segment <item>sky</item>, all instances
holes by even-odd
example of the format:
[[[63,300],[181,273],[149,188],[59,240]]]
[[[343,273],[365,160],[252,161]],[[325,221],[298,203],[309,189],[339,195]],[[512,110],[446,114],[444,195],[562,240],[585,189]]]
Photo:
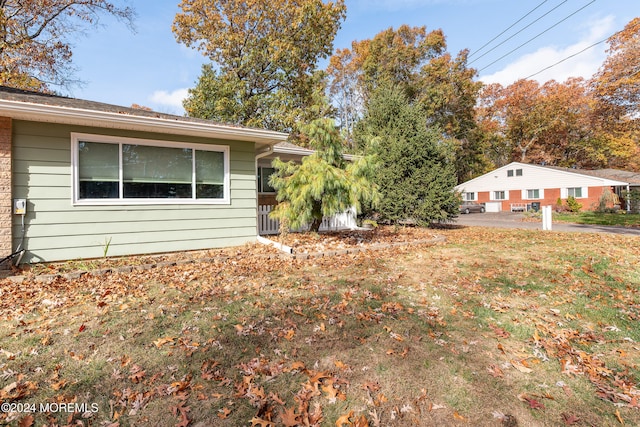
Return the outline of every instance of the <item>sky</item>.
[[[599,69],[606,57],[607,44],[603,41],[640,15],[640,0],[345,0],[348,15],[334,41],[334,48],[349,48],[353,41],[373,38],[380,31],[405,24],[412,26],[426,26],[428,30],[442,29],[447,41],[447,50],[454,55],[466,48],[470,53],[468,65],[478,70],[478,79],[486,83],[499,83],[506,86],[521,78],[530,78],[543,83],[552,79],[562,82],[571,77],[589,78]],[[203,64],[210,62],[200,52],[177,43],[170,27],[178,10],[179,0],[112,0],[118,5],[128,5],[136,10],[135,32],[130,31],[124,24],[105,16],[98,27],[79,35],[72,42],[76,78],[83,82],[63,93],[72,97],[124,106],[143,105],[164,113],[183,115],[182,101],[189,88],[195,87]]]

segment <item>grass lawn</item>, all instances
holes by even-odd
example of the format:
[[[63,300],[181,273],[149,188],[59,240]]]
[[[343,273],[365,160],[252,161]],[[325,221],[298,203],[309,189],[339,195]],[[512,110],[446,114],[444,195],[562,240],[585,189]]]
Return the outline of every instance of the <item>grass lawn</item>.
[[[555,221],[584,224],[618,226],[635,227],[640,227],[640,214],[603,213],[591,212],[581,212],[579,213],[554,213],[553,220]]]
[[[0,282],[0,399],[4,404],[0,422],[11,425],[174,426],[468,426],[603,426],[640,425],[640,268],[640,239],[632,237],[582,234],[573,239],[556,232],[466,228],[437,231],[448,240],[435,246],[399,248],[307,260],[257,259],[246,249],[228,260],[160,268],[138,273],[117,273],[45,284]]]

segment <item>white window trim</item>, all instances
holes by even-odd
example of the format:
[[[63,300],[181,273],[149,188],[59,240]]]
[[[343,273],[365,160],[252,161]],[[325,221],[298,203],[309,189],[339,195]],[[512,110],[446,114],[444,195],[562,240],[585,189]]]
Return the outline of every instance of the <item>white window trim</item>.
[[[574,197],[577,199],[584,199],[588,198],[588,187],[567,187],[561,189],[561,198],[565,199],[569,197],[569,188],[581,188],[581,194],[583,194],[579,197]]]
[[[72,195],[72,205],[77,206],[154,205],[230,205],[230,146],[216,145],[158,140],[143,139],[105,135],[80,133],[71,133]],[[156,198],[145,199],[141,198],[84,199],[79,199],[79,159],[78,146],[81,141],[86,142],[107,143],[119,145],[119,194],[122,194],[123,179],[122,162],[122,145],[126,144],[173,148],[189,148],[194,150],[223,152],[224,165],[223,198],[217,199],[195,199],[195,191],[192,198],[178,198],[174,199]],[[195,175],[195,164],[192,171]]]
[[[507,190],[495,190],[490,192],[490,200],[493,201],[500,201],[509,200],[509,191]],[[499,199],[495,197],[495,193],[497,192],[504,192],[504,196],[506,196],[502,199]]]
[[[476,192],[465,192],[465,195],[463,201],[477,201],[477,199]],[[470,199],[468,197],[469,193],[470,194],[474,196]]]
[[[543,200],[544,198],[544,189],[539,189],[532,188],[528,189],[523,189],[522,192],[522,200]],[[536,191],[534,190],[538,190],[539,196],[538,198],[529,198],[528,195],[528,191]]]

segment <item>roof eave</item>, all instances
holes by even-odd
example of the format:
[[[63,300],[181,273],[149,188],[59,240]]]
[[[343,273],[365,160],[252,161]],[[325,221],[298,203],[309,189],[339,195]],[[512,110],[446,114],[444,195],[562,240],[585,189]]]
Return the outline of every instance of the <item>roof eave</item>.
[[[10,117],[17,120],[33,121],[128,130],[190,136],[254,142],[260,146],[270,146],[287,140],[289,134],[266,130],[235,127],[222,125],[175,120],[164,118],[129,115],[116,113],[21,102],[8,100],[0,100],[0,116]]]

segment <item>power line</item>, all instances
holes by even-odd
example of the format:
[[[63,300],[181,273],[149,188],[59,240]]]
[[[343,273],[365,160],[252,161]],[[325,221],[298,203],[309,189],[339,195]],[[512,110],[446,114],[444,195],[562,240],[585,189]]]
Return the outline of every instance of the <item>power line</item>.
[[[486,66],[479,70],[479,72],[482,71],[513,53],[545,33],[568,19],[595,2],[597,0],[592,0],[592,1],[575,11],[569,15],[530,39],[520,45],[499,58],[495,60]]]
[[[613,37],[621,33],[624,29],[614,33],[608,37],[604,39],[594,43],[591,45],[569,56],[564,58],[559,61],[544,68],[528,76],[523,79],[527,80],[541,73],[562,63],[592,48],[609,40]],[[622,78],[633,78],[636,74],[640,74],[640,67],[637,71],[633,71],[628,75]]]
[[[533,9],[523,16],[521,18],[504,30],[499,34],[486,43],[474,52],[470,53],[469,58],[470,58],[479,52],[494,41],[504,34],[509,30],[519,23],[528,16],[543,5],[543,4],[547,2],[549,0],[544,0],[543,2],[539,4]]]
[[[542,69],[537,72],[530,75],[523,79],[527,80],[541,73],[562,63],[588,50],[594,47],[607,41],[610,38],[606,38],[595,43],[569,56],[564,58],[557,62]]]
[[[495,46],[480,56],[469,62],[471,64],[475,62],[485,56],[516,36],[531,26],[557,9],[569,0],[565,0],[550,10],[512,35]]]

